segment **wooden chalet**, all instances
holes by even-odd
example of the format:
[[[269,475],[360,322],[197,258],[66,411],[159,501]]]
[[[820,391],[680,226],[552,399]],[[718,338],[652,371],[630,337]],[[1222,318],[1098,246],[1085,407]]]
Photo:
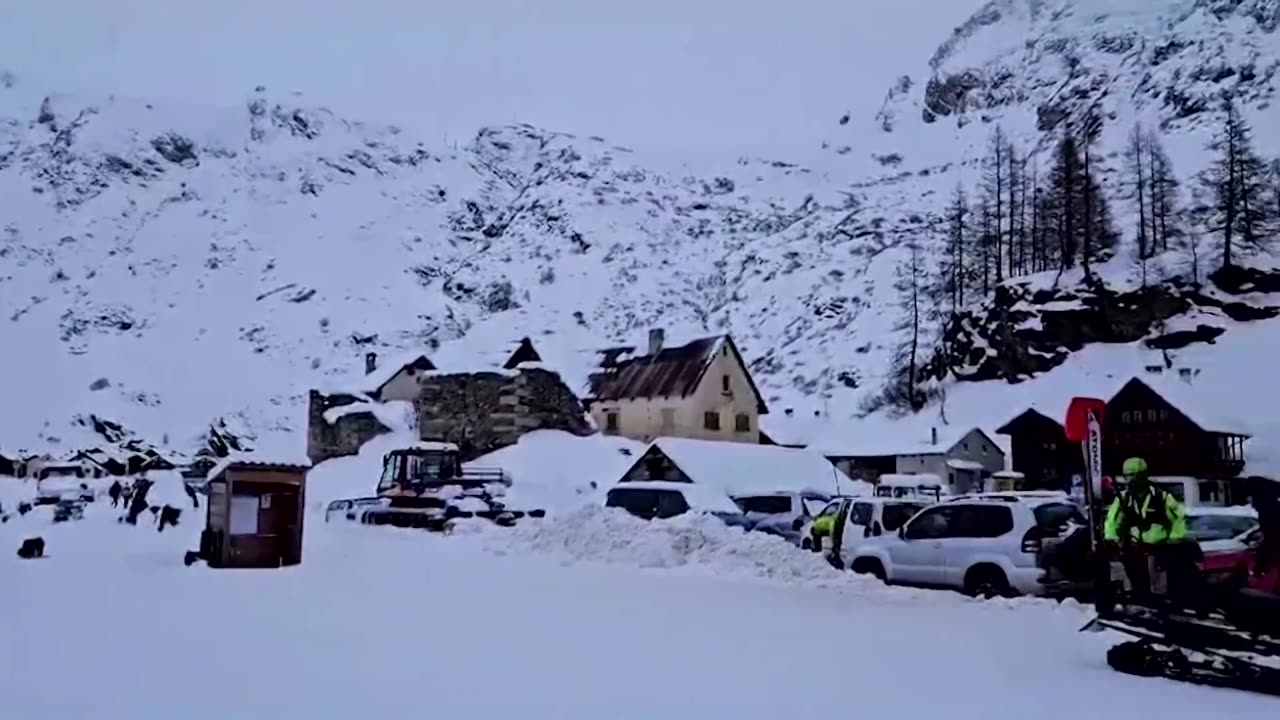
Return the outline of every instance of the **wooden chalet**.
[[[1108,401],[1104,417],[1103,452],[1104,474],[1119,475],[1125,458],[1139,456],[1146,460],[1153,476],[1185,476],[1209,479],[1234,478],[1245,469],[1244,443],[1250,436],[1240,429],[1215,425],[1214,420],[1201,416],[1186,398],[1176,405],[1168,398],[1178,387],[1165,388],[1164,396],[1142,380],[1135,378],[1127,383]]]
[[[1244,446],[1248,433],[1228,422],[1212,419],[1197,411],[1195,398],[1179,384],[1162,385],[1160,392],[1139,378],[1132,378],[1107,402],[1103,424],[1103,475],[1120,475],[1124,459],[1137,456],[1145,459],[1153,476],[1181,477],[1223,480],[1238,477],[1245,467]],[[1029,408],[996,431],[1010,437],[1012,450],[1011,469],[1026,476],[1028,487],[1066,489],[1073,474],[1083,474],[1083,453],[1079,444],[1068,441],[1061,423]]]
[[[1070,488],[1072,475],[1083,474],[1083,452],[1080,445],[1069,441],[1061,423],[1033,409],[1028,409],[997,429],[995,433],[1010,436],[1011,457],[1010,462],[1011,470],[1023,474],[1025,480],[1024,489],[1040,489],[1057,490]]]

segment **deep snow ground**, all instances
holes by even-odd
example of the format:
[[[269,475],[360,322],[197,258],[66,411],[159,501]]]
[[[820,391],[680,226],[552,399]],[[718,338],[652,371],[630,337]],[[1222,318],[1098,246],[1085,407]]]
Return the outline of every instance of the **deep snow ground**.
[[[409,531],[327,524],[310,515],[303,565],[282,571],[218,571],[181,565],[181,552],[193,542],[200,523],[187,522],[175,532],[121,526],[101,503],[82,522],[51,528],[33,515],[0,527],[0,693],[6,715],[26,720],[313,717],[689,718],[811,716],[844,704],[851,715],[874,718],[1074,717],[1086,702],[1092,719],[1130,718],[1140,710],[1166,720],[1206,717],[1263,718],[1280,711],[1276,700],[1119,675],[1105,667],[1106,636],[1077,633],[1087,614],[1079,608],[1038,601],[983,603],[946,593],[892,589],[830,571],[833,582],[816,584],[751,577],[704,561],[675,569],[641,569],[615,555],[611,564],[575,561],[569,554],[534,552],[486,532],[445,538]],[[8,550],[32,530],[46,534],[50,558],[20,562]]]

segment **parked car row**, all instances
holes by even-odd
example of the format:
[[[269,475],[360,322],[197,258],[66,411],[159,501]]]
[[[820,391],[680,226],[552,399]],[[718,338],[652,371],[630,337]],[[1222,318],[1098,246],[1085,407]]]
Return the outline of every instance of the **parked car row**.
[[[609,490],[605,504],[646,519],[674,517],[688,512],[706,513],[734,526],[775,534],[803,548],[824,553],[833,565],[877,577],[887,582],[952,589],[978,596],[1048,595],[1075,592],[1089,579],[1086,560],[1089,546],[1087,520],[1081,507],[1063,491],[1012,491],[930,497],[925,493],[878,493],[876,497],[829,497],[819,493],[771,493],[731,497],[692,483],[644,482],[623,484]],[[1197,507],[1188,512],[1189,537],[1200,544],[1202,569],[1211,581],[1245,584],[1251,575],[1252,549],[1260,539],[1257,519],[1246,510]]]

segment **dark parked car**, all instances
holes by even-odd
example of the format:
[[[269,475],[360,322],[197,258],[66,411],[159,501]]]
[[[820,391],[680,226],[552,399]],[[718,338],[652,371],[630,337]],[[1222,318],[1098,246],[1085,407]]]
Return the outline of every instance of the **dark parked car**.
[[[712,515],[731,525],[746,526],[745,514],[726,494],[713,489],[689,483],[654,481],[623,482],[608,490],[604,506],[620,508],[637,517],[648,520],[669,518],[692,512]]]

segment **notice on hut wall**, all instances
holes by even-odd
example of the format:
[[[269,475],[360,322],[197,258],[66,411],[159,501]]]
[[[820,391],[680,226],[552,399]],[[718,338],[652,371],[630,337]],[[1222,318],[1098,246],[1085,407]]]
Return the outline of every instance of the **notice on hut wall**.
[[[256,535],[259,529],[258,524],[259,500],[258,496],[238,495],[231,496],[230,511],[229,534],[234,535]]]

